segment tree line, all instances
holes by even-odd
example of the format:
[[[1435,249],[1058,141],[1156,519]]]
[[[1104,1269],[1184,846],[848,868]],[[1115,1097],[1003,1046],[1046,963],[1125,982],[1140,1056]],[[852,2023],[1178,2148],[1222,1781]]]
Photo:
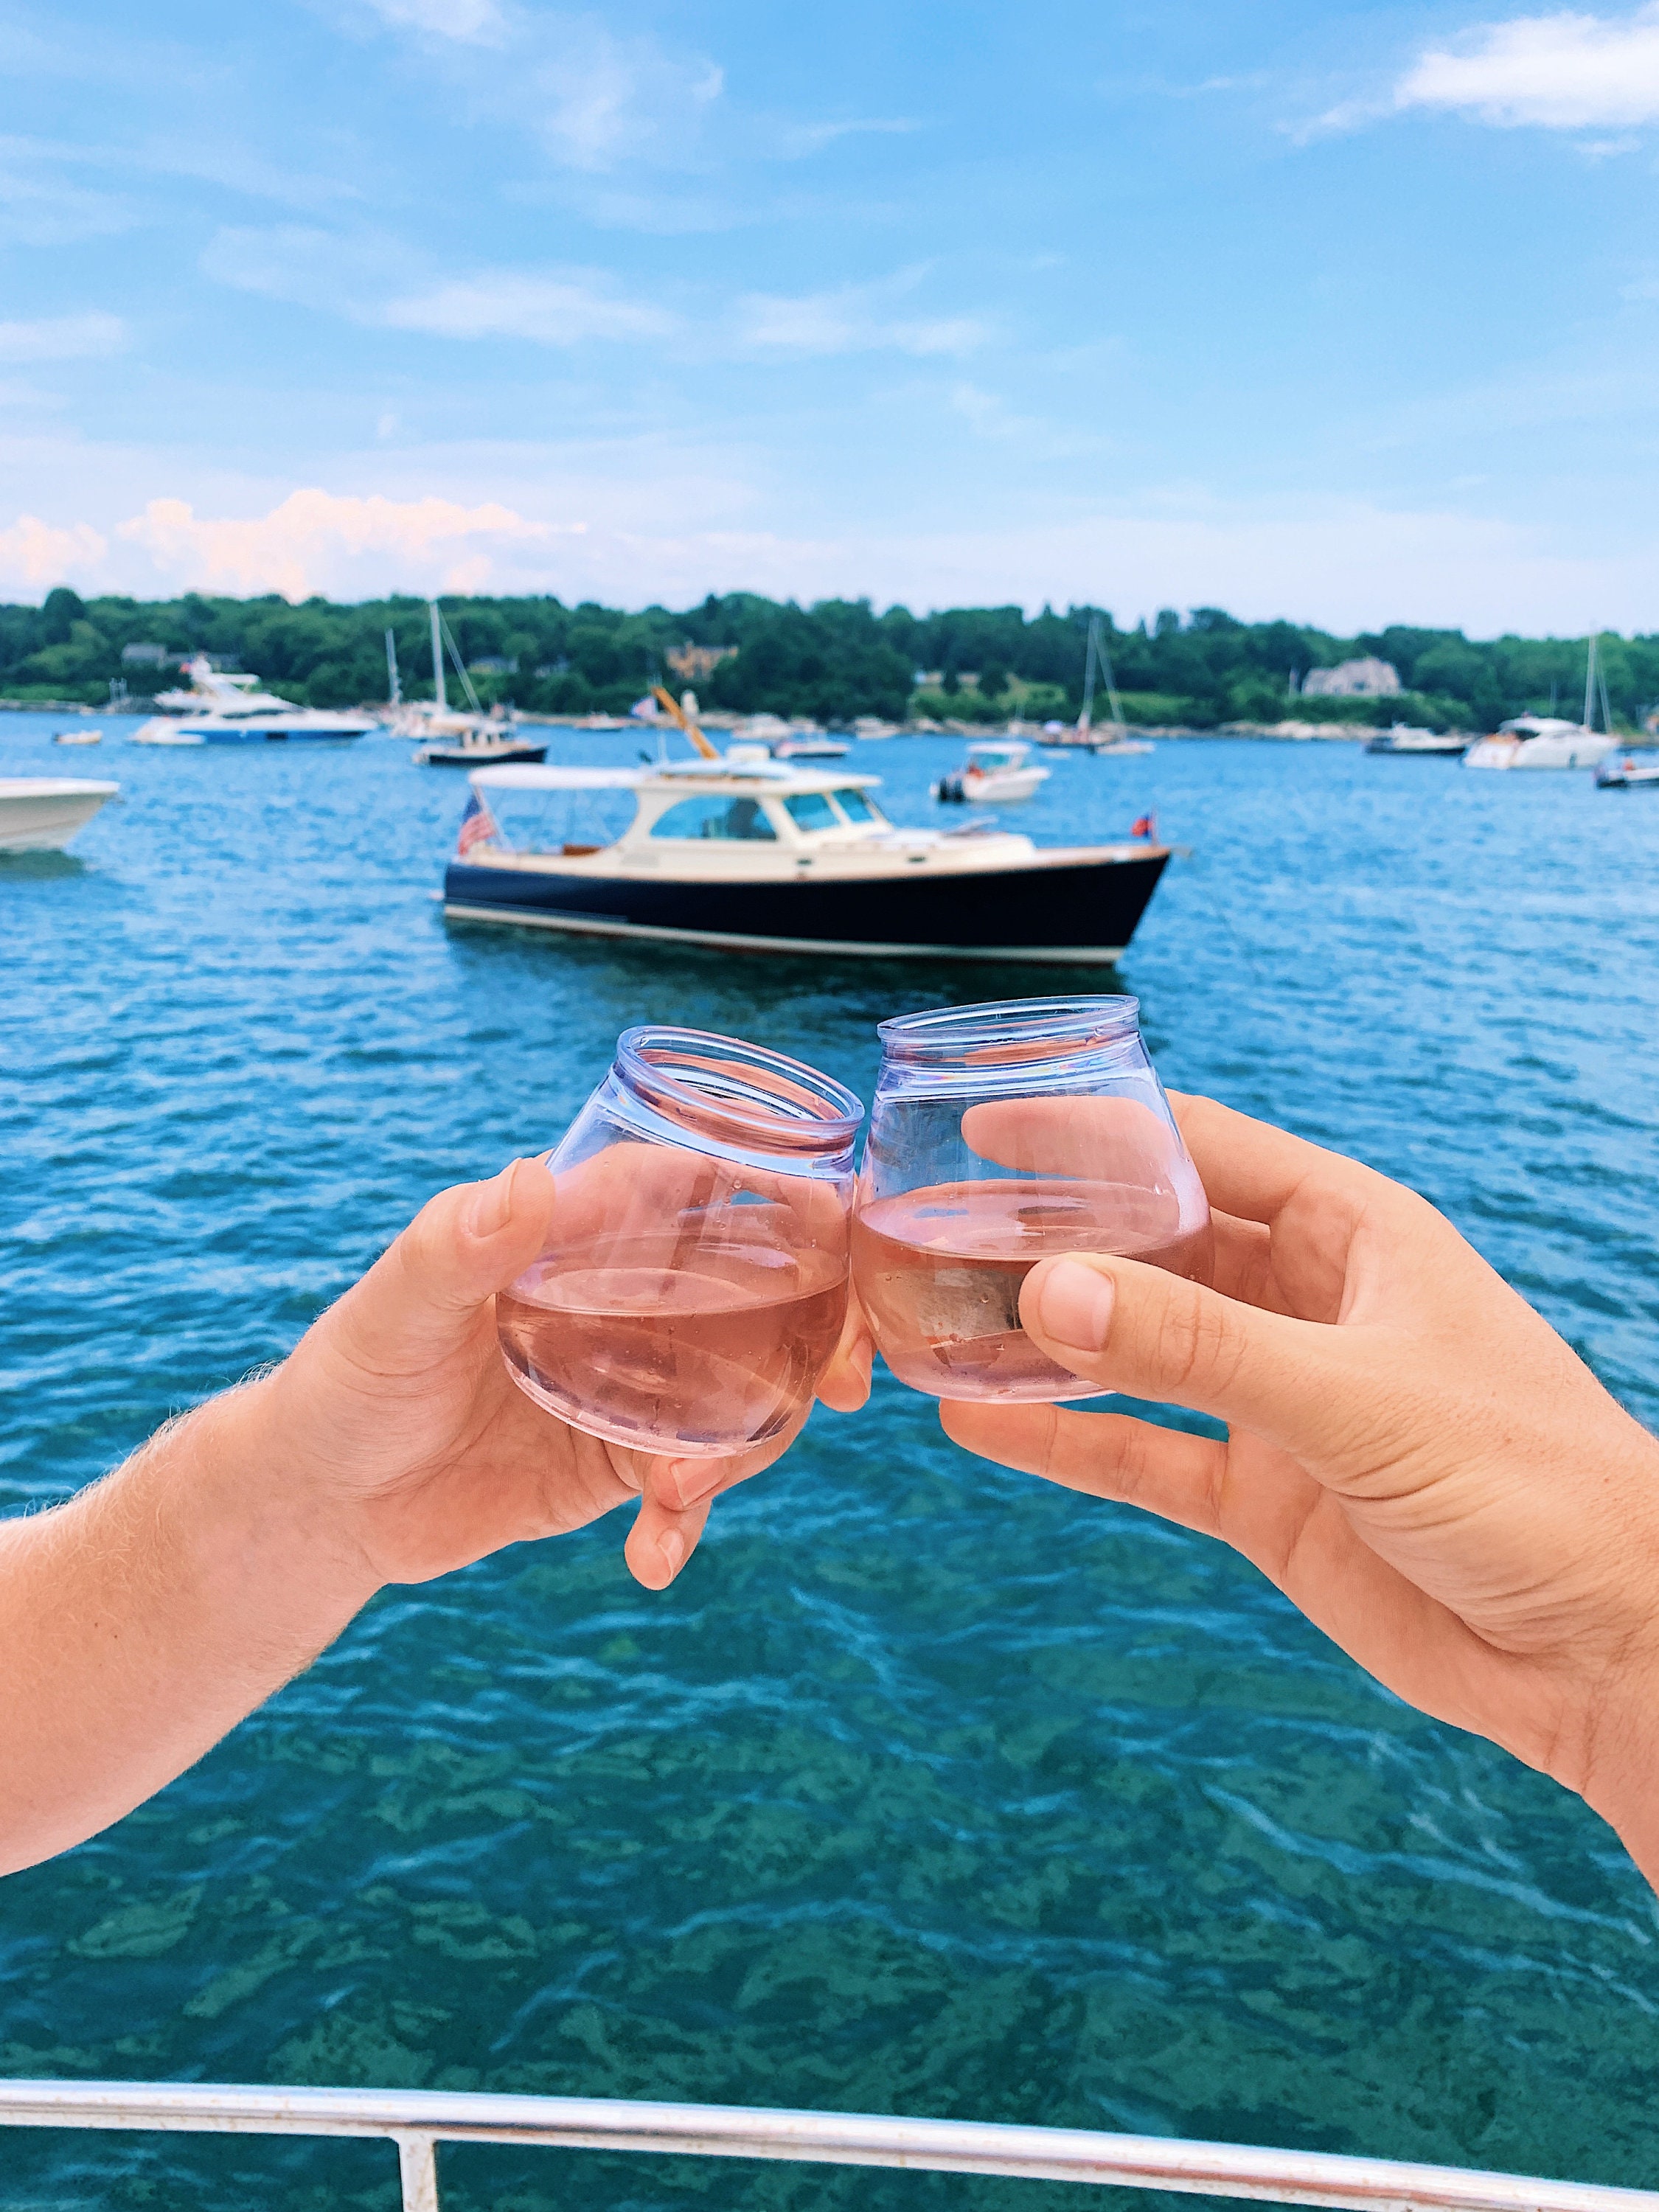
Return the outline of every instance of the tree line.
[[[684,685],[672,664],[689,646],[724,655],[695,685],[704,706],[843,722],[857,715],[1073,720],[1082,702],[1087,629],[1097,617],[1127,719],[1204,728],[1237,720],[1406,719],[1442,727],[1486,730],[1522,711],[1580,713],[1587,652],[1583,638],[1468,640],[1461,631],[1397,625],[1348,637],[1287,621],[1247,623],[1216,608],[1171,611],[1120,629],[1108,611],[1080,605],[1028,617],[1019,606],[878,613],[869,600],[779,603],[752,593],[726,593],[680,611],[653,605],[634,612],[550,597],[448,598],[440,605],[481,696],[549,715],[623,711],[653,681]],[[336,707],[386,699],[386,631],[392,632],[405,696],[432,696],[427,605],[406,594],[345,605],[315,598],[295,605],[275,595],[237,599],[193,592],[157,602],[106,594],[85,599],[60,586],[40,605],[0,605],[0,696],[105,703],[115,682],[141,697],[177,678],[122,653],[130,646],[210,653],[302,703]],[[1659,635],[1604,635],[1598,654],[1616,724],[1634,728],[1659,699]],[[1299,699],[1295,689],[1311,670],[1372,654],[1397,668],[1406,695],[1386,700]]]

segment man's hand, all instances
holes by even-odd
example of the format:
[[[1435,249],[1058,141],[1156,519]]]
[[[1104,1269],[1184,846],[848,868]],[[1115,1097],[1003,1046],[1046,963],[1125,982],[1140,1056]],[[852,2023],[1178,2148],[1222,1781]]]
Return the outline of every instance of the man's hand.
[[[1020,1311],[1024,1328],[1054,1360],[1109,1390],[1196,1408],[1228,1423],[1229,1441],[1217,1443],[1121,1416],[957,1402],[940,1409],[946,1432],[975,1452],[1095,1495],[1126,1500],[1230,1543],[1263,1571],[1315,1622],[1392,1690],[1424,1711],[1489,1737],[1582,1794],[1613,1824],[1651,1879],[1659,1859],[1659,1444],[1619,1407],[1570,1349],[1426,1202],[1371,1170],[1200,1098],[1172,1102],[1215,1210],[1215,1289],[1127,1260],[1088,1253],[1042,1262],[1025,1280]]]

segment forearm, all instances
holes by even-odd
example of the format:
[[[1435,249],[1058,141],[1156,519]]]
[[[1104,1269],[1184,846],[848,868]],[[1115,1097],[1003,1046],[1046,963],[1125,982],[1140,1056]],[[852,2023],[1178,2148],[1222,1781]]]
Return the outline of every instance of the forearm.
[[[270,1382],[260,1382],[210,1402],[160,1436],[115,1474],[52,1512],[0,1525],[0,1873],[37,1863],[107,1826],[193,1763],[234,1724],[317,1656],[374,1591],[374,1577],[285,1460]]]

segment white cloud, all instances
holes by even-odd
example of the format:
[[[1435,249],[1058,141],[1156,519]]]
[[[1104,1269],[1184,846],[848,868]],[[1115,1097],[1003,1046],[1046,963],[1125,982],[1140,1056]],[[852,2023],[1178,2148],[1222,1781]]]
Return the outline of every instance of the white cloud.
[[[98,531],[84,523],[59,527],[25,514],[9,527],[0,530],[0,590],[39,592],[71,577],[86,577],[103,560],[108,543]]]
[[[363,319],[394,327],[465,339],[506,336],[549,346],[569,346],[591,339],[623,339],[666,334],[675,327],[675,319],[656,307],[623,297],[605,278],[593,272],[568,271],[555,276],[540,276],[502,270],[443,281],[368,311]]]
[[[1659,121],[1659,0],[1651,0],[1629,15],[1607,17],[1571,10],[1523,16],[1483,26],[1451,46],[1425,51],[1395,87],[1389,106],[1395,113],[1419,108],[1459,113],[1492,125],[1620,129]],[[1358,119],[1362,110],[1334,110],[1328,123]]]
[[[38,362],[106,356],[123,350],[127,342],[127,327],[119,317],[100,311],[88,312],[30,321],[0,321],[0,363]]]
[[[805,356],[891,349],[918,356],[960,356],[975,350],[992,335],[986,323],[964,316],[917,316],[895,312],[896,303],[915,288],[924,272],[915,269],[876,284],[852,285],[800,295],[748,295],[738,302],[735,331],[741,349],[765,354]]]
[[[243,593],[276,591],[295,601],[319,589],[344,590],[364,574],[416,586],[472,591],[483,588],[494,571],[494,556],[502,546],[549,539],[554,531],[497,502],[467,507],[434,496],[401,501],[378,495],[354,498],[308,489],[294,492],[264,515],[248,519],[202,519],[183,499],[153,498],[141,514],[118,525],[115,535],[147,553],[157,571],[185,586]]]
[[[776,149],[787,158],[799,158],[811,155],[848,137],[865,135],[905,135],[921,129],[920,123],[909,118],[854,119],[782,125],[776,132]]]

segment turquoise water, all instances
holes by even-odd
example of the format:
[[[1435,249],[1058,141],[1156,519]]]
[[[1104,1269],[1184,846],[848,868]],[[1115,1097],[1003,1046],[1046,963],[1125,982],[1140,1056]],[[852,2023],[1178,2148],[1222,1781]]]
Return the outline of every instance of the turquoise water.
[[[1656,1909],[1608,1831],[1579,1805],[1487,1746],[1415,1716],[1375,1687],[1243,1565],[1205,1540],[984,1467],[942,1441],[929,1406],[887,1382],[855,1420],[819,1414],[786,1462],[725,1503],[682,1581],[651,1597],[626,1577],[617,1522],[378,1601],[322,1661],[159,1799],[81,1850],[0,1886],[0,2072],[603,2093],[1121,2127],[1657,2183]],[[899,1007],[1053,987],[1054,974],[750,963],[446,929],[432,901],[464,790],[386,739],[347,752],[140,750],[53,751],[44,720],[0,717],[0,772],[117,775],[125,790],[63,859],[0,862],[3,934],[0,1510],[44,1504],[112,1465],[167,1414],[283,1352],[434,1188],[553,1140],[633,1020],[666,1018],[748,1034],[805,1056],[869,1095],[877,1018]],[[1198,741],[1127,763],[1065,761],[1022,821],[1042,836],[1116,832],[1146,805],[1194,855],[1172,866],[1123,967],[1164,1077],[1358,1152],[1441,1203],[1645,1420],[1659,1421],[1659,1229],[1653,1083],[1659,1020],[1659,802],[1570,776],[1486,776],[1352,750]],[[7,2206],[391,2205],[395,2162],[385,2147],[46,2135],[7,2143]],[[1082,2205],[1083,2194],[937,2178],[473,2150],[447,2155],[445,2203],[459,2207]],[[859,750],[913,818],[954,745],[917,740]],[[626,740],[569,737],[554,757],[613,759]]]

